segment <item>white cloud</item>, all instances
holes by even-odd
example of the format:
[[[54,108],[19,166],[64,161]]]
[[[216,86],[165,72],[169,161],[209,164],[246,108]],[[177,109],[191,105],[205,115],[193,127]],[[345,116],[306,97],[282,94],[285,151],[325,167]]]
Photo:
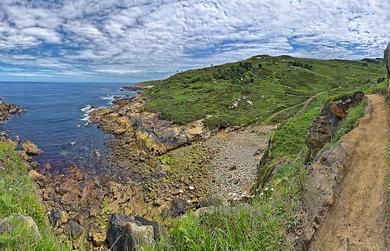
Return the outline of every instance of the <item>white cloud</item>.
[[[60,2],[40,0],[30,1],[24,0],[1,0],[0,5],[0,63],[10,63],[16,65],[36,65],[40,67],[51,67],[58,70],[85,69],[92,74],[132,75],[153,72],[172,72],[188,68],[199,67],[241,59],[257,54],[285,54],[321,58],[346,58],[379,57],[383,55],[383,48],[390,38],[390,2],[378,0],[263,0],[190,0],[186,1],[162,0],[65,0]],[[15,55],[26,59],[15,60]]]

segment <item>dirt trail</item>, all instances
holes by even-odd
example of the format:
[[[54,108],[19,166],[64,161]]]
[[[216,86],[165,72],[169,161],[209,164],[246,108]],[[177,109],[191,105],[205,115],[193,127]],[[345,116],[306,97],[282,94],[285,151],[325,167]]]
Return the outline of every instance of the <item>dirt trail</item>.
[[[386,107],[384,97],[377,95],[369,95],[368,99],[372,109],[361,121],[358,127],[346,136],[345,141],[353,146],[352,160],[347,173],[340,190],[337,201],[326,220],[320,227],[310,247],[310,250],[390,250],[386,242],[387,221],[386,208],[387,210],[386,180],[385,149],[387,145],[388,131],[388,111]]]

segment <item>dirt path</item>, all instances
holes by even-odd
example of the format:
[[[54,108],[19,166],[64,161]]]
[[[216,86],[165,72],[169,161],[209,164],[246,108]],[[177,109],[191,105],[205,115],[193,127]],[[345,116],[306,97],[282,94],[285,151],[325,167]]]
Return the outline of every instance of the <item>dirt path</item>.
[[[309,104],[317,97],[325,93],[337,90],[341,88],[340,86],[335,88],[320,92],[310,97],[306,100],[302,102],[279,111],[273,114],[266,119],[267,123],[268,122],[272,121],[272,119],[278,116],[283,113],[296,108],[297,107],[302,106],[302,108],[296,113],[298,114],[303,113]]]
[[[383,96],[376,95],[369,95],[368,99],[372,109],[371,113],[365,115],[358,127],[346,136],[346,142],[353,145],[352,161],[339,193],[337,201],[326,220],[321,226],[311,245],[310,250],[390,250],[386,242],[387,222],[386,208],[387,203],[386,196],[386,167],[384,158],[388,135],[388,113]]]

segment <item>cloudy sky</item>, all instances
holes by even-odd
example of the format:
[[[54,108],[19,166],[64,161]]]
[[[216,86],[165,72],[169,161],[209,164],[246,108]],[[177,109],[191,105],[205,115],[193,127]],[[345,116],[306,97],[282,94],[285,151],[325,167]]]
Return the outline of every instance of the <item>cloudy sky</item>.
[[[345,58],[382,57],[384,47],[390,39],[390,0],[202,0],[30,0],[0,0],[0,80],[67,81],[132,81],[164,77],[181,70],[206,66],[243,59],[258,54],[278,55],[283,54],[319,58]]]

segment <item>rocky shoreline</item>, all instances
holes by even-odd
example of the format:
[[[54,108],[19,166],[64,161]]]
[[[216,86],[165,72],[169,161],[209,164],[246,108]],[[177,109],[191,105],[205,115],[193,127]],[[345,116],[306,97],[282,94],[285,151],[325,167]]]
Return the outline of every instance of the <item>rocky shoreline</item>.
[[[143,109],[146,99],[142,93],[133,98],[116,100],[111,107],[96,109],[90,113],[90,119],[106,132],[115,135],[114,139],[108,143],[112,151],[111,155],[101,157],[123,176],[120,180],[109,174],[92,175],[75,165],[71,165],[62,172],[57,171],[50,163],[41,166],[32,158],[40,153],[39,148],[29,141],[18,146],[18,142],[14,142],[15,148],[19,148],[19,154],[28,164],[30,168],[29,176],[37,183],[42,201],[49,213],[48,217],[56,233],[65,240],[71,240],[74,250],[83,245],[90,250],[108,250],[112,227],[109,223],[116,217],[122,219],[130,219],[143,229],[140,233],[154,233],[147,238],[151,242],[158,239],[162,228],[159,223],[145,219],[157,219],[163,225],[173,217],[179,217],[187,211],[234,202],[251,198],[250,188],[256,182],[257,164],[267,146],[271,133],[276,127],[255,126],[241,129],[237,128],[218,130],[211,130],[205,127],[202,120],[185,125],[177,125],[169,121],[161,120],[157,114],[147,112]],[[147,225],[139,225],[140,221]],[[155,227],[159,226],[156,234]],[[118,245],[124,245],[121,241]]]

